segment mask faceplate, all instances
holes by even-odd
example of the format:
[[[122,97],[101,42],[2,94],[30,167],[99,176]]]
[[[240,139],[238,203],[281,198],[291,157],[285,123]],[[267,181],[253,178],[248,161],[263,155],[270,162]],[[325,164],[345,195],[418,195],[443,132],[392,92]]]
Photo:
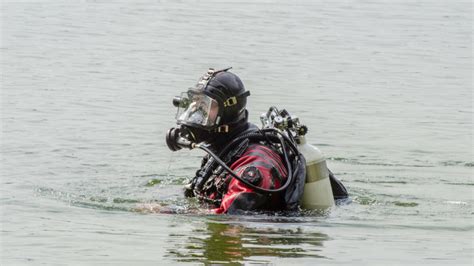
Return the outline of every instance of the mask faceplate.
[[[219,104],[216,100],[201,92],[197,92],[192,90],[188,90],[190,91],[182,93],[180,98],[181,104],[178,105],[178,111],[176,117],[177,123],[187,125],[193,126],[197,126],[203,128],[211,128],[217,125],[218,123]]]

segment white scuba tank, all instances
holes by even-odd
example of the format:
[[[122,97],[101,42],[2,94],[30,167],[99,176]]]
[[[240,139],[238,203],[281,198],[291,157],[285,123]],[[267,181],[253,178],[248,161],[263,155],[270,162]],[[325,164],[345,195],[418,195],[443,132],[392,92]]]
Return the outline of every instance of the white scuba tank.
[[[306,180],[301,205],[303,209],[326,209],[335,205],[329,177],[329,171],[326,164],[326,161],[321,151],[317,148],[307,143],[305,137],[302,135],[297,138],[298,145],[298,149],[306,159]]]

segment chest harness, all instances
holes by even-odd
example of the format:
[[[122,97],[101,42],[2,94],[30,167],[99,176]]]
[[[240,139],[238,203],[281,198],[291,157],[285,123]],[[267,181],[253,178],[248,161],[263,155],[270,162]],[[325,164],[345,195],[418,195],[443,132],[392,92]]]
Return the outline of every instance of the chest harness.
[[[185,195],[188,197],[195,197],[204,202],[219,206],[230,182],[231,178],[235,178],[258,193],[269,195],[284,192],[282,194],[285,204],[286,210],[297,210],[303,191],[306,173],[305,164],[305,159],[297,149],[295,141],[286,134],[274,128],[266,128],[262,129],[255,129],[243,132],[224,147],[218,155],[214,154],[206,145],[196,143],[193,147],[202,149],[208,153],[203,159],[201,167],[196,173],[196,175],[185,188]],[[285,183],[280,187],[276,189],[266,189],[255,185],[238,175],[231,169],[228,166],[244,153],[247,148],[254,143],[260,143],[270,148],[281,156],[287,170],[288,175]]]

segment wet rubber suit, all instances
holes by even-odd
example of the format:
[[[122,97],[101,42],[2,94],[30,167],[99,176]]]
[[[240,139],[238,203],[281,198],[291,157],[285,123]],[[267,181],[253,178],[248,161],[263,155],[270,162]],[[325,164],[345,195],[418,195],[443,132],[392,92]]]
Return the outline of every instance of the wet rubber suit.
[[[284,192],[276,193],[260,193],[249,187],[233,177],[216,164],[212,166],[212,174],[205,184],[194,194],[200,201],[208,203],[213,213],[219,214],[223,213],[232,214],[238,214],[247,211],[280,211],[289,210],[284,198]],[[227,154],[221,154],[220,156],[230,167],[238,175],[254,185],[267,189],[276,189],[280,187],[285,183],[287,176],[287,171],[279,153],[273,150],[271,146],[260,143],[254,143],[245,141],[232,148]],[[233,133],[225,138],[211,144],[212,149],[217,152],[231,139],[242,135],[246,133],[258,131],[258,128],[254,125],[245,121],[243,124],[234,129]],[[330,178],[335,199],[347,198],[347,192],[341,182],[337,180],[330,171]],[[197,176],[194,180],[198,179],[199,174],[205,171],[209,156],[205,156],[202,162],[201,169],[197,171]]]
[[[284,210],[284,201],[280,194],[270,194],[258,193],[233,177],[216,164],[213,167],[212,174],[204,185],[195,196],[202,201],[210,204],[213,213],[226,213],[233,214],[246,211],[273,210]],[[235,173],[254,185],[268,189],[274,189],[278,188],[286,181],[287,171],[279,154],[267,146],[259,143],[253,143],[245,142],[239,144],[226,154],[221,154],[221,158],[226,162]],[[248,132],[254,132],[258,130],[256,126],[250,123],[246,122],[234,129],[233,134],[217,142],[211,143],[211,147],[214,151],[218,151],[226,144],[227,140],[237,137]],[[202,163],[203,168],[209,160],[209,156],[205,156]],[[201,171],[206,169],[199,169],[197,175]]]

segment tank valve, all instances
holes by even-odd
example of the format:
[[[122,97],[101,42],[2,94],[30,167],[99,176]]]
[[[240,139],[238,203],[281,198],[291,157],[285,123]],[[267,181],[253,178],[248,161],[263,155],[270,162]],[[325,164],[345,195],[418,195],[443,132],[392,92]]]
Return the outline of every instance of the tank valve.
[[[299,126],[299,127],[297,131],[299,132],[297,133],[299,136],[303,136],[307,134],[308,130],[307,126],[303,125]]]

